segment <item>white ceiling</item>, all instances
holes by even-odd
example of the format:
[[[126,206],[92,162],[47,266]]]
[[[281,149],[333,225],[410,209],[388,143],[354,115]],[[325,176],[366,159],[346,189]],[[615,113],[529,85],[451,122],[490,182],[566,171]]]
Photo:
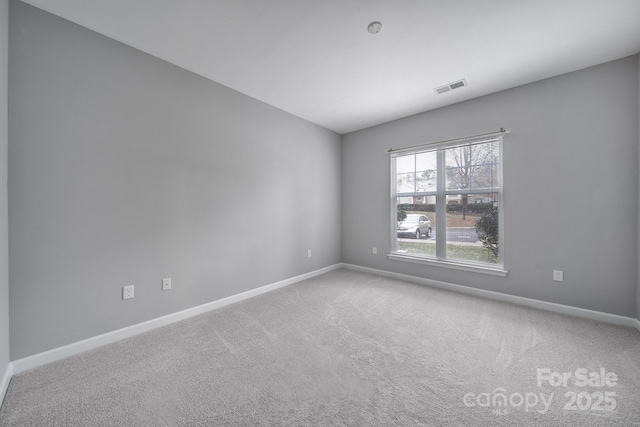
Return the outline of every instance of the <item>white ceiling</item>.
[[[28,3],[203,76],[341,134],[634,54],[640,52],[640,0],[22,0]],[[463,78],[467,80],[469,86],[437,96],[432,89]],[[367,27],[371,21],[381,21],[384,29],[377,35],[368,34]]]

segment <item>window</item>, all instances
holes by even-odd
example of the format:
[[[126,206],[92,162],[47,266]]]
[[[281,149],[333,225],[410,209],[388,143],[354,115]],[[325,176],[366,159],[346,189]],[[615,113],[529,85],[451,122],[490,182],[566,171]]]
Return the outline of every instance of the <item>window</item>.
[[[444,143],[433,144],[411,149],[391,150],[391,176],[392,251],[389,258],[420,262],[435,262],[444,266],[506,274],[503,269],[502,220],[502,167],[501,156],[503,131],[496,134]]]

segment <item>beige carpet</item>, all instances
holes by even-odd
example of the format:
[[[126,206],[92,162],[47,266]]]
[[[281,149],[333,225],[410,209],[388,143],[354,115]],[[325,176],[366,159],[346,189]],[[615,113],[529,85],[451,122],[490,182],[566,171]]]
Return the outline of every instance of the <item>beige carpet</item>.
[[[640,426],[640,334],[635,330],[482,299],[347,270],[340,270],[240,303],[14,376],[0,412],[0,426],[191,426],[243,425],[406,426]],[[565,384],[553,382],[564,373],[571,373]],[[584,373],[593,382],[581,386]]]

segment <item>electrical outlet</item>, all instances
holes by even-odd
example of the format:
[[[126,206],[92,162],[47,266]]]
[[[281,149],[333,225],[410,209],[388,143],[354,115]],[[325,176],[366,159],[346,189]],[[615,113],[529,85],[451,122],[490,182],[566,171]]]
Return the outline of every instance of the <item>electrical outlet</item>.
[[[309,249],[307,255],[310,259],[311,257],[311,249]]]
[[[164,278],[162,281],[162,289],[163,291],[170,290],[172,286],[171,283],[171,278]]]
[[[373,247],[372,250],[372,252],[375,256],[377,253],[377,247]]]
[[[123,300],[130,299],[134,298],[134,285],[130,285],[126,286],[123,286],[122,291],[122,298]]]
[[[563,280],[563,271],[559,270],[554,270],[553,273],[553,280],[555,281],[562,282]]]

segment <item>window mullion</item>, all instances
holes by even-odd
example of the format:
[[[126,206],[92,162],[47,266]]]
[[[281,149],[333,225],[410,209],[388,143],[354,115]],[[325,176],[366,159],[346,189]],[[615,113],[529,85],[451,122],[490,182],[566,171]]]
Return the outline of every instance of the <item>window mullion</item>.
[[[436,258],[446,259],[446,197],[445,190],[446,184],[445,161],[445,150],[438,150],[437,152],[436,199]]]
[[[391,176],[391,183],[390,187],[391,191],[391,213],[390,211],[391,240],[390,244],[391,252],[395,252],[397,249],[397,237],[396,233],[397,225],[397,193],[396,182],[397,178],[396,165],[396,159],[392,157],[390,162]]]

